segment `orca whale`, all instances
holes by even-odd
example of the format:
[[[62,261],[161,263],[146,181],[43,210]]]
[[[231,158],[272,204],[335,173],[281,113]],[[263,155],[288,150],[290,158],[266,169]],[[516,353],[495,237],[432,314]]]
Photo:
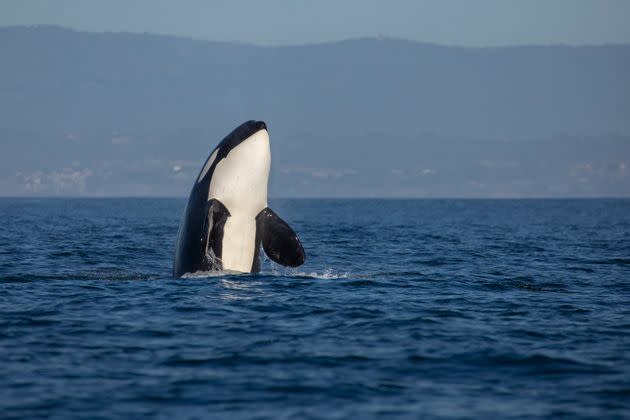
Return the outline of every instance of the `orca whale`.
[[[296,267],[304,263],[305,257],[303,246],[293,229],[267,206],[268,177],[271,161],[269,138],[266,124],[261,121],[250,120],[240,125],[229,134],[215,147],[206,160],[193,186],[178,230],[173,268],[173,277],[180,277],[185,274],[201,271],[217,271],[260,272],[260,246],[272,261],[285,266]]]

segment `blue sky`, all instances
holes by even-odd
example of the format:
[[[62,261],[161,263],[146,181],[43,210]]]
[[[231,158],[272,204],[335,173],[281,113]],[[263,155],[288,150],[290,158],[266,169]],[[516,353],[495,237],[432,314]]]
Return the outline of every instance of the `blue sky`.
[[[583,44],[630,43],[630,1],[623,0],[394,0],[385,2],[380,0],[310,1],[269,0],[265,1],[149,0],[0,0],[0,25],[37,24],[55,24],[87,31],[120,31],[170,34],[205,39],[244,42],[269,45],[313,43],[360,37],[381,35],[449,45],[484,46],[531,44]]]

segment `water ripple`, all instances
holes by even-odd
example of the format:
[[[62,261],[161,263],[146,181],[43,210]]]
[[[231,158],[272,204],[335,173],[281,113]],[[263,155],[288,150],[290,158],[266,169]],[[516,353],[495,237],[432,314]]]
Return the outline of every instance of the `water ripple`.
[[[35,200],[1,199],[0,214],[11,222],[0,225],[0,397],[2,418],[282,418],[553,417],[624,418],[630,411],[629,301],[630,297],[630,200],[475,201],[439,200],[277,201],[271,205],[299,232],[309,257],[305,266],[290,270],[264,260],[262,273],[251,275],[219,272],[201,273],[177,280],[171,278],[172,246],[184,200]]]

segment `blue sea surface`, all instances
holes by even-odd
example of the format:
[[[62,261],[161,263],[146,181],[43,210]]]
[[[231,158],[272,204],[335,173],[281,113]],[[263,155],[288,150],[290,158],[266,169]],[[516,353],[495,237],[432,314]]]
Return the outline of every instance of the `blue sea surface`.
[[[270,206],[299,233],[307,254],[306,265],[291,270],[264,260],[261,274],[173,279],[171,275],[174,242],[185,199],[0,199],[0,417],[5,419],[40,418],[68,419],[153,418],[414,418],[418,417],[501,418],[555,417],[626,418],[630,416],[630,200],[272,200]]]

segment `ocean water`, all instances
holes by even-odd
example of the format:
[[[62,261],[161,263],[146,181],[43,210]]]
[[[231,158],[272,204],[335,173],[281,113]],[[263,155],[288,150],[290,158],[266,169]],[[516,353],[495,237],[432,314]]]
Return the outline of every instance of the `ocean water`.
[[[272,200],[270,204],[299,233],[308,255],[305,266],[289,270],[264,260],[260,275],[219,275],[175,280],[171,276],[173,245],[185,199],[0,199],[0,416],[4,418],[165,418],[480,418],[579,417],[630,417],[630,200]]]

